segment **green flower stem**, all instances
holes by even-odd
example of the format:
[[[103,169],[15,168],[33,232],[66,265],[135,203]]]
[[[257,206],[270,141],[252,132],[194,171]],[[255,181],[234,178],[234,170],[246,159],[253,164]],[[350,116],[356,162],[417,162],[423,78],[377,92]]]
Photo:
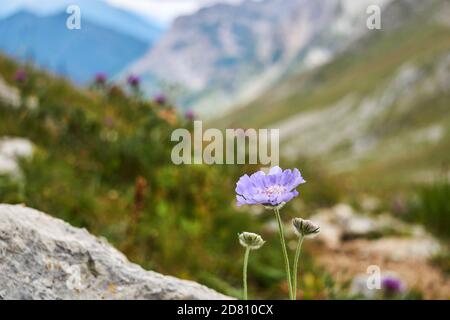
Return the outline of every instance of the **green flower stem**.
[[[248,246],[245,251],[244,261],[243,270],[243,300],[247,300],[248,298],[247,279],[247,271],[248,261],[250,250],[250,249]]]
[[[283,227],[278,207],[274,209],[278,223],[280,239],[283,253],[285,262],[286,275],[289,288],[289,298],[293,301],[292,284],[291,282],[290,265],[285,241]]]
[[[294,263],[293,268],[293,296],[294,300],[296,300],[297,294],[297,281],[298,265],[298,261],[300,256],[301,250],[302,245],[304,238],[303,236],[300,236],[299,239],[297,246]]]

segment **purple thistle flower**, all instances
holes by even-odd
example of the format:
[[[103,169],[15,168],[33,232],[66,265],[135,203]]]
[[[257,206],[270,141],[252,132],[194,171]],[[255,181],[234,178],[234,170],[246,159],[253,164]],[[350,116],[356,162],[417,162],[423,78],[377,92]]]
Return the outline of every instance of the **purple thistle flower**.
[[[27,74],[25,70],[21,69],[19,69],[15,74],[15,81],[20,83],[24,83],[27,79]]]
[[[127,80],[127,82],[131,87],[135,87],[135,88],[139,86],[140,82],[140,78],[139,77],[134,75],[130,75]]]
[[[300,171],[297,169],[292,170],[288,169],[283,171],[280,167],[276,166],[270,169],[267,175],[262,171],[258,171],[250,176],[246,175],[242,176],[237,183],[236,190],[237,195],[236,197],[238,206],[241,206],[245,204],[261,204],[265,206],[270,206],[275,207],[280,205],[289,201],[298,195],[298,192],[294,189],[306,182],[302,177]]]
[[[192,110],[188,110],[187,112],[186,110],[185,117],[186,119],[190,121],[193,121],[195,118],[195,114]]]
[[[107,79],[107,75],[104,73],[97,73],[95,76],[95,83],[99,85],[102,85],[106,83]]]
[[[166,97],[164,96],[166,95],[160,94],[156,96],[155,95],[154,102],[160,105],[165,105],[167,101]]]
[[[386,295],[397,295],[403,293],[405,287],[402,281],[396,277],[388,276],[389,277],[385,277],[382,281],[382,287]]]

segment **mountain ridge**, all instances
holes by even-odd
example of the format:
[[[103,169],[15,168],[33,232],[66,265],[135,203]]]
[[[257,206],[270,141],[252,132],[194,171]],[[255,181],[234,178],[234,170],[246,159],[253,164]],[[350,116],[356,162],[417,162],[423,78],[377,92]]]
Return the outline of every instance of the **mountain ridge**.
[[[140,74],[146,87],[158,91],[158,82],[177,84],[183,92],[178,102],[186,108],[193,108],[203,116],[214,116],[222,113],[232,106],[254,98],[272,85],[292,69],[304,68],[312,64],[321,64],[353,40],[365,27],[365,3],[373,3],[386,4],[391,0],[363,1],[356,11],[348,0],[335,0],[324,2],[305,0],[284,1],[276,0],[270,0],[262,2],[246,1],[239,5],[220,4],[202,9],[192,15],[179,17],[156,45],[142,58],[137,61],[130,67],[129,72]],[[301,65],[305,57],[311,61],[305,66]]]
[[[0,21],[0,35],[2,39],[0,47],[6,53],[23,61],[30,59],[41,67],[45,67],[58,74],[67,75],[77,83],[85,84],[91,80],[97,72],[103,72],[113,76],[127,66],[128,62],[140,56],[148,48],[148,44],[142,41],[92,23],[84,21],[80,30],[67,30],[66,25],[67,14],[63,12],[48,16],[39,16],[27,10],[22,10]]]
[[[11,3],[7,0],[0,0],[0,19],[6,18],[21,10],[25,10],[39,16],[49,16],[65,12],[68,5],[78,5],[81,10],[82,22],[87,21],[98,25],[139,39],[148,43],[152,43],[156,41],[162,33],[164,28],[157,22],[108,4],[104,1],[92,0],[53,0],[39,1],[39,4],[25,0]]]
[[[450,36],[448,19],[443,19],[450,10],[450,6],[444,1],[436,0],[425,3],[413,0],[397,0],[387,9],[382,30],[368,34],[321,68],[292,76],[273,87],[269,91],[247,105],[216,121],[212,122],[211,126],[231,127],[280,128],[281,154],[294,163],[307,157],[322,162],[335,174],[345,176],[358,176],[358,184],[365,188],[370,188],[381,174],[390,174],[384,181],[392,187],[401,184],[410,186],[419,181],[430,181],[436,175],[447,175],[445,169],[450,162],[448,155],[444,152],[450,144],[450,116],[448,107],[450,99]]]

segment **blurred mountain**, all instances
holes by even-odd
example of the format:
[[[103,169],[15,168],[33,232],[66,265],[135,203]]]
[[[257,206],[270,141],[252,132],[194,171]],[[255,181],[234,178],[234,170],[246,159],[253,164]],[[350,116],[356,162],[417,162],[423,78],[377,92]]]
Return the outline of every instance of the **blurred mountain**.
[[[0,18],[6,17],[21,11],[28,11],[40,16],[53,15],[58,13],[65,12],[69,5],[77,5],[81,8],[82,22],[87,21],[106,28],[131,36],[147,43],[152,43],[158,39],[163,31],[163,27],[159,23],[113,6],[104,1],[96,0],[42,0],[38,1],[32,0],[17,0],[13,1],[7,0],[0,0]]]
[[[86,83],[98,72],[104,72],[110,75],[117,74],[133,60],[142,55],[147,49],[149,44],[139,39],[98,25],[87,20],[82,20],[81,30],[70,30],[66,28],[66,21],[68,16],[65,12],[47,16],[41,16],[25,11],[19,11],[12,15],[0,20],[0,49],[10,55],[23,60],[31,59],[35,63],[56,73],[68,76],[78,83]]]
[[[117,8],[104,1],[94,0],[45,0],[41,1],[23,0],[10,1],[6,0],[0,0],[0,49],[10,55],[23,60],[32,58],[40,67],[45,67],[54,72],[68,76],[78,83],[84,84],[88,81],[98,72],[104,72],[113,77],[134,61],[143,55],[163,33],[164,29],[158,23],[130,12]],[[81,30],[67,30],[66,21],[69,16],[66,12],[68,5],[78,5],[81,10]]]
[[[395,0],[383,10],[381,30],[370,31],[331,61],[322,67],[292,76],[274,86],[258,98],[214,124],[226,127],[280,128],[281,154],[294,161],[307,157],[326,164],[334,173],[359,177],[355,181],[365,187],[380,188],[377,182],[383,175],[383,183],[392,185],[405,184],[409,186],[418,181],[427,181],[448,171],[450,166],[450,53],[450,2],[442,0],[421,1],[417,0]]]
[[[336,0],[319,1],[311,0],[278,0],[252,1],[248,0],[238,5],[220,4],[202,9],[192,15],[178,18],[157,44],[141,59],[130,68],[129,72],[140,74],[144,79],[148,91],[157,90],[159,85],[167,83],[175,85],[180,92],[180,103],[185,107],[193,107],[202,115],[216,115],[227,110],[230,106],[254,98],[287,74],[292,72],[317,66],[327,61],[366,31],[366,9],[369,4],[384,5],[391,0],[366,0],[362,1]]]

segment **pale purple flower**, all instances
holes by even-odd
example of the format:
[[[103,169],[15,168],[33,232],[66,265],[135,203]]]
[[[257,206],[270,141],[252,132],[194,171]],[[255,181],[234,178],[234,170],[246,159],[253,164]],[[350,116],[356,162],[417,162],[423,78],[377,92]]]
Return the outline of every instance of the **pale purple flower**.
[[[193,121],[195,118],[195,114],[192,110],[188,110],[187,112],[186,110],[185,117],[186,119],[190,121]]]
[[[127,83],[132,87],[138,87],[140,83],[140,79],[139,77],[134,75],[130,75],[127,80]]]
[[[27,74],[25,70],[21,69],[19,69],[15,74],[15,81],[19,83],[24,83],[27,79]]]
[[[104,73],[100,73],[102,72],[95,74],[95,83],[99,85],[102,85],[106,83],[107,79],[107,75]]]
[[[262,171],[258,171],[250,176],[246,175],[242,176],[237,183],[236,190],[237,195],[236,197],[238,206],[241,206],[245,204],[260,204],[267,206],[275,207],[280,205],[289,201],[298,195],[298,193],[295,189],[301,184],[306,182],[302,177],[300,171],[297,169],[292,170],[288,169],[283,171],[279,166],[274,166],[267,175]]]
[[[167,103],[167,99],[164,94],[160,94],[154,97],[154,102],[160,105],[165,105]]]
[[[113,118],[109,116],[108,116],[104,118],[104,123],[106,127],[110,128],[110,129],[115,127],[115,122]]]

